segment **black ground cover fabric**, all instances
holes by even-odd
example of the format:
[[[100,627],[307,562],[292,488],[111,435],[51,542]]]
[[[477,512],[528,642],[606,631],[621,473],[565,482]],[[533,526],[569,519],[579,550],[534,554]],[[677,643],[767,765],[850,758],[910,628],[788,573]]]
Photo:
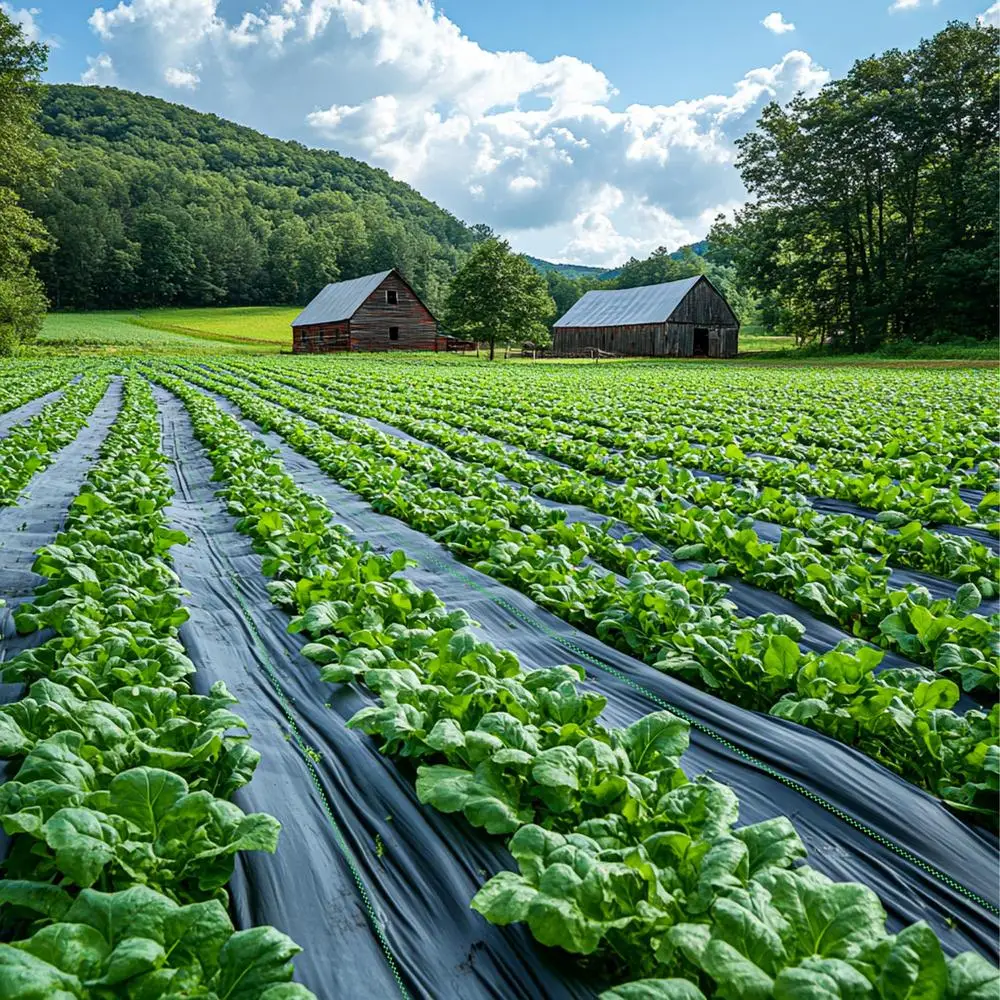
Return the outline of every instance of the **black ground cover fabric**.
[[[300,456],[273,433],[259,435],[279,453],[297,483],[323,497],[340,521],[379,549],[403,548],[420,565],[406,572],[418,585],[434,589],[449,606],[464,608],[481,623],[484,634],[499,646],[516,651],[528,667],[578,661],[586,667],[589,682],[610,699],[604,716],[610,724],[624,725],[650,711],[667,706],[696,720],[684,766],[693,774],[707,771],[736,790],[741,800],[741,822],[752,823],[782,813],[792,818],[809,850],[809,862],[834,879],[863,881],[880,894],[895,929],[921,918],[929,921],[950,953],[971,947],[992,958],[997,948],[997,841],[989,834],[966,826],[933,798],[853,750],[794,724],[734,707],[613,650],[535,606],[529,599],[458,562],[439,544],[390,517],[375,513],[366,502],[335,484],[314,463]],[[411,904],[422,902],[421,891],[388,895],[387,933],[395,952],[420,953],[429,943],[408,941],[421,922],[412,918]],[[449,864],[462,864],[453,857],[428,864],[427,877],[444,880],[454,876]],[[454,947],[443,927],[435,948]],[[235,416],[238,408],[215,394],[207,393]],[[481,853],[490,837],[471,838]],[[260,432],[250,421],[242,421],[249,429]]]
[[[729,577],[724,580],[731,588],[730,597],[742,614],[756,617],[767,612],[790,615],[800,620],[807,630],[800,643],[811,651],[827,651],[850,636],[835,625],[825,621],[789,599],[736,578]],[[580,521],[599,529],[611,521],[611,534],[619,539],[626,535],[633,537],[633,547],[655,550],[663,561],[669,561],[682,568],[699,568],[701,563],[673,560],[669,551],[623,522],[594,511],[584,506],[564,503],[533,494],[533,498],[542,506],[565,511],[568,521]],[[934,596],[953,596],[958,585],[927,575],[895,569],[893,576],[894,582],[900,587],[909,582],[928,586]],[[403,440],[429,447],[446,455],[443,449],[415,437],[395,426],[373,418],[359,418],[343,411],[332,411],[347,419],[361,419],[377,429]],[[781,526],[755,520],[754,526],[765,540],[775,542],[780,538]],[[890,651],[884,651],[884,657],[879,669],[915,666],[910,660]],[[495,473],[497,480],[522,490],[524,486],[500,473]],[[976,707],[977,703],[972,698],[964,698],[963,707]],[[482,439],[513,448],[496,439],[479,434]],[[765,527],[773,530],[765,533],[760,530]],[[988,612],[996,602],[989,602]]]
[[[567,956],[540,948],[523,928],[494,928],[469,908],[469,901],[488,875],[512,864],[500,838],[480,836],[461,818],[447,817],[417,802],[412,775],[381,754],[367,737],[345,728],[346,720],[371,701],[360,688],[321,683],[316,666],[298,653],[306,638],[285,633],[289,617],[270,603],[258,557],[214,493],[209,459],[194,437],[182,403],[162,389],[155,389],[164,431],[164,450],[173,462],[178,492],[169,508],[170,521],[190,534],[190,543],[171,550],[193,617],[181,628],[181,639],[199,669],[194,682],[200,691],[222,678],[239,702],[233,709],[245,719],[262,758],[252,782],[235,796],[243,810],[272,812],[283,825],[276,855],[242,853],[230,890],[237,926],[271,923],[305,948],[296,961],[296,977],[323,998],[401,996],[401,991],[373,926],[381,927],[406,989],[415,998],[566,998],[594,996],[596,987]],[[290,733],[289,711],[304,743],[318,755],[303,755]],[[373,907],[369,915],[355,872]],[[334,823],[355,868],[347,863]],[[269,676],[275,674],[285,703]]]
[[[45,406],[54,401],[62,395],[64,389],[58,389],[26,402],[20,406],[0,414],[0,438],[6,437],[17,424],[26,422],[38,414]]]
[[[12,616],[18,605],[29,599],[42,579],[31,571],[36,549],[54,540],[61,528],[70,504],[77,495],[119,410],[121,401],[121,381],[114,378],[107,392],[75,439],[58,453],[50,465],[33,477],[17,505],[0,508],[0,598],[4,603],[0,608],[0,661],[8,659],[21,650],[35,646],[47,638],[47,633],[33,633],[27,636],[17,636]],[[23,686],[18,684],[0,684],[0,703],[9,703],[22,697]],[[11,769],[10,762],[0,760],[0,783],[6,780]],[[9,840],[0,828],[0,857],[6,856]]]

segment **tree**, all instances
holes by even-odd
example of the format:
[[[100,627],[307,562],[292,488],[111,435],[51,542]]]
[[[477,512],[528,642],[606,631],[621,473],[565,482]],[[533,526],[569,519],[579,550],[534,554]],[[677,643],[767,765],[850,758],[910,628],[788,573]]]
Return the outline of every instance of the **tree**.
[[[536,342],[547,337],[546,321],[555,314],[555,305],[548,292],[545,280],[524,257],[513,253],[507,241],[489,237],[477,244],[452,280],[447,299],[446,312],[451,330],[489,343],[489,359],[493,361],[496,345],[517,342]]]
[[[0,9],[0,354],[13,354],[18,344],[32,338],[40,327],[46,306],[46,299],[31,264],[31,256],[49,244],[44,227],[21,205],[21,194],[27,187],[43,185],[51,177],[54,166],[52,158],[40,147],[41,132],[36,119],[38,108],[38,80],[46,65],[47,53],[45,46],[26,40],[20,27]]]
[[[740,174],[756,201],[714,227],[709,242],[722,246],[739,280],[760,290],[762,310],[779,329],[803,340],[827,341],[850,350],[873,350],[884,342],[994,336],[997,325],[997,281],[998,85],[997,56],[1000,34],[996,28],[955,22],[908,53],[895,50],[857,62],[845,78],[828,84],[814,99],[797,98],[784,108],[774,104],[765,108],[754,131],[738,141]]]

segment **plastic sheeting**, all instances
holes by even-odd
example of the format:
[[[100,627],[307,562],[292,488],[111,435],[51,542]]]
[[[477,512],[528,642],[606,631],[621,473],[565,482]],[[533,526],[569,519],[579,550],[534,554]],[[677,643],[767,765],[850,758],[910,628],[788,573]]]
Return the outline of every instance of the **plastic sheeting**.
[[[63,393],[65,389],[58,389],[28,401],[20,406],[0,414],[0,438],[6,437],[16,425],[26,422],[38,414],[45,406],[59,398]]]
[[[61,528],[70,504],[80,491],[90,467],[119,410],[121,399],[121,382],[114,378],[105,395],[75,439],[57,453],[52,463],[34,477],[17,505],[0,508],[0,599],[5,603],[0,608],[0,660],[8,659],[23,649],[34,647],[48,637],[46,633],[34,633],[24,636],[17,636],[12,615],[18,606],[29,598],[42,579],[31,571],[36,549],[52,541]],[[23,686],[18,684],[0,684],[0,703],[11,703],[23,695]],[[6,780],[13,769],[10,761],[0,761],[0,783]],[[0,857],[6,857],[9,839],[0,828]]]
[[[460,818],[447,817],[417,802],[412,775],[378,752],[369,738],[345,728],[345,721],[370,701],[362,690],[322,683],[315,665],[298,654],[305,637],[285,634],[289,617],[270,603],[258,557],[214,493],[211,463],[194,437],[183,404],[162,389],[155,389],[164,430],[164,452],[172,459],[178,491],[169,511],[172,522],[190,534],[190,544],[172,549],[175,567],[189,592],[190,619],[181,629],[181,639],[199,669],[194,681],[199,691],[221,678],[240,701],[234,709],[246,720],[262,760],[251,783],[235,796],[243,810],[271,812],[283,824],[277,854],[243,853],[229,887],[238,926],[271,923],[305,948],[296,959],[296,977],[322,997],[396,997],[402,993],[385,952],[392,956],[407,992],[416,998],[481,998],[590,997],[596,988],[577,979],[571,959],[539,947],[523,928],[495,928],[469,909],[469,901],[488,875],[511,864],[501,839],[478,835]],[[289,713],[311,754],[304,756],[290,734]],[[385,950],[374,928],[385,934]],[[364,886],[370,911],[358,886]]]
[[[933,798],[845,746],[788,722],[734,707],[660,673],[563,623],[518,593],[454,560],[444,547],[388,516],[377,514],[364,501],[340,487],[273,433],[259,436],[276,449],[298,483],[324,497],[338,520],[380,549],[403,549],[420,564],[407,572],[418,585],[434,589],[449,606],[466,608],[496,645],[514,650],[529,667],[569,661],[584,664],[590,684],[607,696],[606,721],[623,726],[646,713],[666,706],[696,721],[685,766],[692,774],[708,771],[738,791],[742,822],[750,823],[783,813],[791,817],[809,849],[809,862],[834,879],[862,881],[876,889],[886,906],[892,928],[924,918],[936,929],[949,953],[971,947],[993,957],[997,941],[997,842],[990,834],[966,826]],[[554,986],[539,994],[537,980],[527,988],[519,978],[497,978],[497,969],[513,972],[495,958],[493,930],[481,921],[464,922],[461,902],[427,913],[427,893],[459,879],[464,888],[455,897],[466,902],[480,881],[503,864],[503,854],[485,834],[463,839],[462,829],[427,810],[416,809],[405,824],[379,820],[380,807],[366,811],[367,833],[351,833],[369,890],[378,897],[387,940],[405,978],[421,975],[430,995],[449,996],[452,980],[437,979],[440,970],[475,955],[462,995],[562,995]],[[353,772],[358,737],[337,737],[338,717],[319,720],[314,737],[335,746],[336,772]],[[376,767],[373,755],[363,778],[366,799],[381,801],[399,782],[400,767]],[[443,842],[418,838],[409,827],[418,820],[448,832]],[[327,947],[312,936],[324,932],[307,921],[296,939],[308,949]],[[386,845],[382,863],[375,864],[363,845],[377,831]],[[320,685],[327,694],[333,690],[333,716],[346,716],[341,699],[359,699],[358,695]],[[248,859],[250,865],[284,864],[291,853],[286,840],[275,862]],[[285,667],[297,684],[310,685],[296,662]],[[206,674],[227,669],[223,658],[205,662]],[[307,697],[295,697],[296,711],[312,707]],[[470,933],[485,945],[466,953]],[[522,972],[529,963],[524,944],[518,948]],[[238,416],[237,407],[210,393],[228,411]],[[336,814],[352,800],[337,796]],[[488,957],[487,979],[477,960]],[[570,990],[567,970],[558,989]],[[422,859],[415,865],[408,860],[410,849]],[[434,941],[427,941],[427,926],[437,930]],[[398,870],[383,863],[388,857],[399,863]],[[257,742],[266,758],[272,748]],[[260,586],[248,576],[246,586]]]
[[[784,614],[797,618],[807,630],[800,644],[813,651],[825,651],[852,637],[834,625],[823,620],[789,599],[736,578],[728,577],[723,580],[732,589],[728,596],[743,615],[757,617],[766,613]],[[580,505],[568,504],[532,494],[535,501],[547,508],[565,510],[567,521],[580,521],[599,529],[612,521],[611,534],[620,539],[626,535],[632,537],[634,547],[655,550],[662,561],[669,561],[681,568],[700,568],[701,564],[693,561],[679,561],[672,559],[669,551],[623,522]],[[447,457],[447,453],[434,444],[421,440],[393,425],[374,418],[362,417],[328,408],[346,419],[358,419],[387,434],[440,452]],[[954,593],[956,585],[925,574],[896,571],[895,583],[900,587],[909,582],[925,585],[929,581],[950,595]],[[912,662],[896,653],[885,651],[879,669],[916,666]],[[495,473],[497,480],[520,489],[524,486],[500,473]],[[755,527],[760,533],[760,527],[770,527],[780,537],[781,526],[755,520]],[[977,703],[972,698],[964,698],[962,708],[976,707]],[[480,434],[482,439],[501,444],[505,443]],[[764,539],[776,541],[777,537]]]

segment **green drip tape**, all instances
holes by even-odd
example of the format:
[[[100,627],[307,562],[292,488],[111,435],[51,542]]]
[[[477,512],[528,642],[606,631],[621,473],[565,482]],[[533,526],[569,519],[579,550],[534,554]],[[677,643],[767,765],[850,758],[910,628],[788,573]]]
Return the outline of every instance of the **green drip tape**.
[[[502,598],[490,594],[488,590],[442,560],[432,560],[425,563],[427,567],[445,572],[462,581],[469,587],[483,594],[496,604],[525,624],[557,642],[567,650],[601,670],[617,678],[655,704],[685,720],[695,729],[712,739],[754,767],[823,808],[842,821],[972,901],[993,915],[1000,916],[1000,908],[904,848],[883,836],[796,781],[744,750],[686,712],[674,706],[611,664],[594,656],[538,619]]]
[[[333,832],[335,841],[351,873],[389,967],[404,1000],[411,1000],[410,994],[403,981],[390,946],[356,862],[338,824],[309,752],[310,748],[301,735],[290,703],[282,688],[274,665],[242,594],[239,577],[227,557],[222,555],[228,567],[228,575],[244,618],[250,630],[270,683],[274,689],[296,746],[308,771]]]
[[[424,565],[443,571],[463,581],[467,586],[480,592],[521,621],[557,642],[575,655],[621,680],[653,703],[685,720],[692,726],[759,770],[818,805],[842,821],[960,894],[995,916],[1000,916],[1000,908],[904,848],[878,833],[805,787],[731,742],[708,726],[667,702],[610,664],[595,657],[541,622],[503,599],[494,596],[446,563],[432,559]]]
[[[227,568],[227,572],[233,591],[264,667],[266,675],[274,690],[290,730],[294,744],[300,753],[316,791],[322,808],[332,828],[335,842],[349,869],[393,977],[404,1000],[413,1000],[404,983],[386,935],[376,912],[356,861],[342,833],[309,753],[311,749],[301,735],[290,703],[282,688],[276,669],[243,595],[239,577],[226,553],[220,553]]]

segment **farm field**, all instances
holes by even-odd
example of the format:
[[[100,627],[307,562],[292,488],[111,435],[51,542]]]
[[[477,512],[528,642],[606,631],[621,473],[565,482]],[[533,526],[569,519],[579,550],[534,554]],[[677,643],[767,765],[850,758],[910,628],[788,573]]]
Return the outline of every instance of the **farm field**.
[[[1000,987],[997,822],[1000,787],[1000,491],[996,369],[939,370],[648,363],[488,365],[454,357],[300,356],[202,352],[202,337],[231,331],[193,310],[142,315],[157,331],[122,321],[117,356],[0,361],[0,614],[3,623],[0,820],[11,841],[0,891],[0,969],[27,997],[88,996],[89,983],[123,996],[293,1000],[310,997],[602,997],[608,1000],[995,998]],[[88,331],[62,315],[45,338],[83,346]],[[156,341],[156,351],[130,356],[130,330]],[[263,319],[253,339],[270,343]]]

